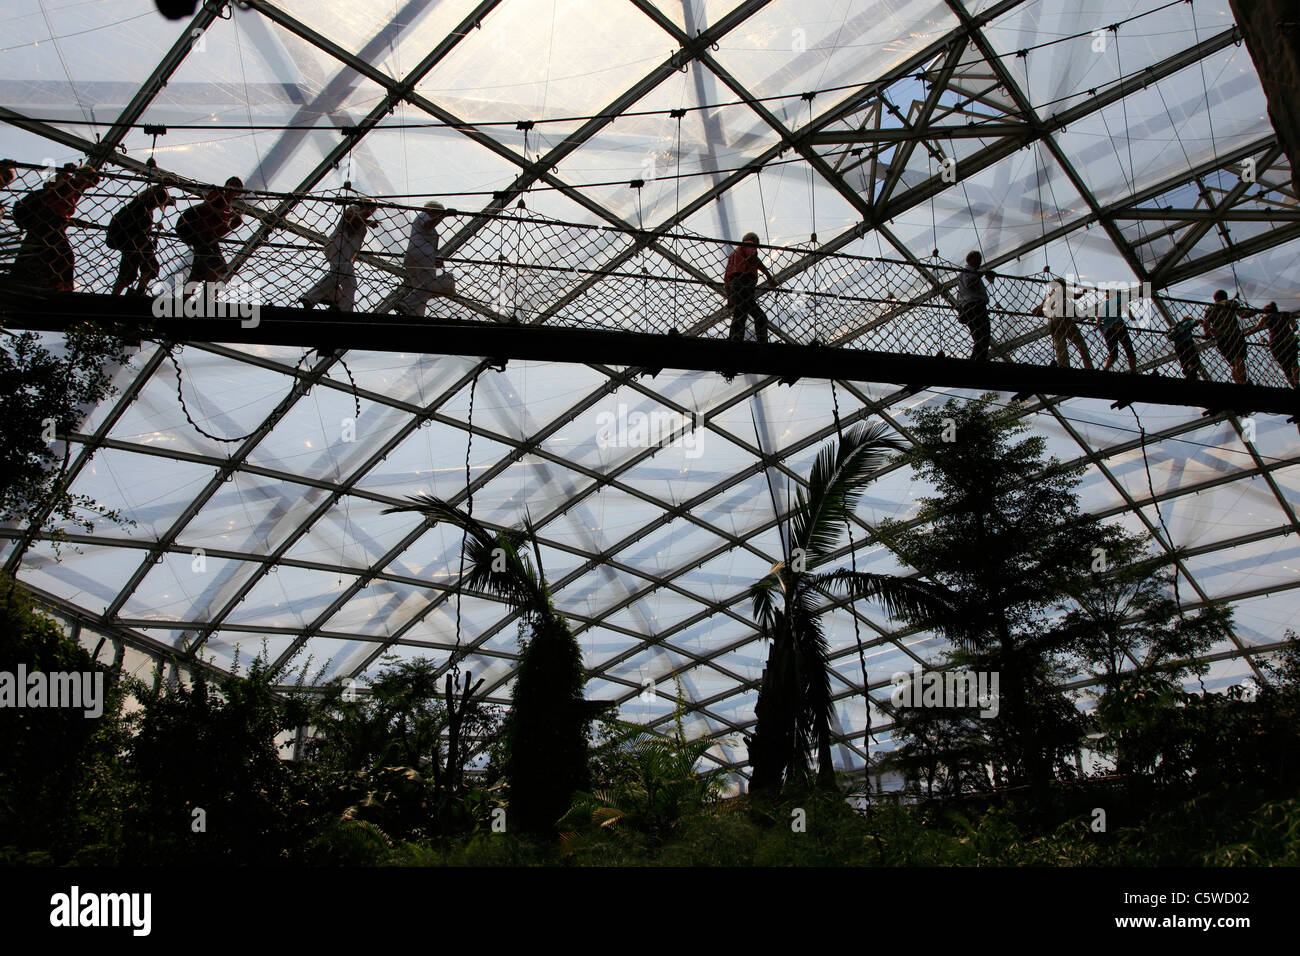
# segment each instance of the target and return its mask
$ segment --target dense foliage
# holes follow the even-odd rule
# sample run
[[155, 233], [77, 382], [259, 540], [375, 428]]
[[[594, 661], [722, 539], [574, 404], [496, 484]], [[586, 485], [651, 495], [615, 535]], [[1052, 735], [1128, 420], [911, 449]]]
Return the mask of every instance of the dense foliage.
[[770, 650], [756, 702], [756, 726], [748, 745], [752, 764], [751, 792], [768, 795], [783, 788], [800, 789], [811, 783], [810, 762], [817, 755], [817, 783], [824, 788], [834, 787], [831, 741], [833, 703], [827, 645], [821, 620], [832, 607], [831, 599], [845, 596], [882, 603], [891, 613], [922, 618], [947, 631], [952, 611], [946, 591], [925, 581], [842, 568], [825, 568], [847, 531], [849, 520], [874, 472], [884, 463], [886, 451], [902, 447], [885, 436], [885, 425], [858, 426], [822, 449], [812, 468], [806, 490], [800, 487], [782, 533], [784, 559], [751, 588], [752, 610]]
[[531, 522], [526, 519], [522, 528], [494, 532], [468, 514], [439, 499], [423, 495], [411, 505], [387, 510], [419, 512], [432, 520], [449, 523], [465, 531], [463, 551], [466, 564], [465, 587], [491, 593], [516, 608], [520, 616], [519, 657], [505, 730], [504, 771], [510, 783], [511, 798], [509, 810], [510, 824], [531, 833], [551, 833], [569, 807], [572, 793], [589, 787], [588, 750], [590, 721], [601, 708], [592, 706], [582, 697], [586, 678], [580, 649], [565, 618], [555, 609], [545, 577], [539, 541]]
[[[903, 584], [829, 566], [847, 510], [872, 471], [855, 457], [881, 436], [857, 430], [823, 451], [787, 530], [788, 555], [753, 592], [757, 616], [772, 643], [794, 652], [793, 682], [765, 682], [762, 718], [783, 713], [777, 785], [752, 797], [735, 795], [735, 769], [717, 762], [719, 740], [687, 735], [691, 704], [682, 698], [664, 733], [598, 716], [601, 705], [584, 700], [582, 659], [568, 624], [552, 605], [532, 527], [495, 532], [439, 501], [421, 501], [411, 508], [464, 528], [469, 586], [503, 597], [519, 611], [521, 660], [509, 714], [488, 702], [458, 653], [444, 660], [386, 658], [365, 691], [269, 667], [264, 654], [232, 675], [213, 674], [201, 659], [181, 658], [147, 683], [97, 662], [9, 581], [0, 582], [0, 672], [81, 672], [102, 677], [106, 692], [99, 717], [68, 708], [0, 707], [0, 861], [26, 864], [541, 865], [1245, 865], [1300, 862], [1300, 644], [1290, 631], [1251, 686], [1208, 692], [1201, 658], [1231, 632], [1231, 614], [1214, 604], [1185, 608], [1167, 555], [1144, 539], [1080, 514], [1076, 474], [1045, 458], [1043, 443], [983, 402], [918, 411], [913, 465], [935, 487], [915, 522], [885, 524], [879, 534], [922, 575]], [[812, 757], [825, 767], [826, 659], [818, 622], [831, 598], [881, 599], [892, 615], [918, 623], [946, 622], [956, 647], [941, 666], [1000, 672], [999, 712], [990, 718], [977, 707], [894, 707], [895, 752], [883, 767], [903, 774], [905, 790], [889, 794], [806, 787]]]
[[71, 329], [60, 343], [48, 347], [35, 332], [4, 332], [0, 353], [0, 421], [5, 422], [5, 441], [0, 444], [0, 521], [22, 521], [48, 530], [57, 545], [64, 535], [62, 523], [73, 524], [88, 532], [95, 530], [92, 514], [116, 523], [127, 523], [118, 511], [104, 507], [87, 496], [70, 493], [64, 482], [69, 462], [70, 445], [64, 438], [79, 426], [87, 410], [111, 394], [113, 368], [126, 360], [126, 343], [120, 338], [87, 324]]

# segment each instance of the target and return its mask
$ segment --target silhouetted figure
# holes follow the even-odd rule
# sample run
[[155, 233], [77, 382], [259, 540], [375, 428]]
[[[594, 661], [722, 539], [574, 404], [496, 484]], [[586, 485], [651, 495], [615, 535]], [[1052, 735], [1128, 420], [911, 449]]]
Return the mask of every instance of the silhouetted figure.
[[776, 280], [760, 260], [758, 252], [759, 237], [755, 232], [744, 234], [741, 245], [737, 246], [728, 259], [724, 276], [724, 287], [728, 303], [733, 308], [733, 318], [729, 336], [731, 341], [743, 341], [746, 318], [752, 315], [757, 341], [767, 343], [767, 316], [757, 304], [756, 293], [759, 271], [765, 275], [772, 286], [776, 286]]
[[323, 247], [327, 268], [326, 275], [298, 300], [304, 308], [311, 308], [322, 302], [328, 302], [331, 309], [346, 312], [354, 311], [356, 287], [355, 261], [362, 249], [368, 230], [369, 220], [377, 209], [375, 202], [364, 201], [346, 207], [338, 225]]
[[182, 212], [177, 222], [176, 235], [193, 250], [193, 261], [188, 281], [192, 283], [223, 282], [227, 276], [229, 267], [221, 251], [220, 240], [239, 226], [243, 218], [233, 208], [233, 202], [243, 191], [243, 181], [238, 177], [230, 177], [223, 186], [211, 190], [200, 203], [191, 206]]
[[[12, 184], [18, 174], [15, 165], [9, 160], [0, 161], [0, 189], [6, 189]], [[0, 202], [0, 220], [2, 222], [7, 209], [7, 204]]]
[[1267, 328], [1269, 335], [1269, 348], [1276, 362], [1282, 369], [1288, 381], [1293, 388], [1300, 388], [1300, 368], [1298, 362], [1299, 351], [1296, 333], [1296, 321], [1294, 313], [1280, 312], [1275, 302], [1269, 302], [1260, 312], [1259, 322], [1245, 333], [1249, 335]]
[[991, 341], [991, 324], [988, 309], [988, 294], [986, 283], [992, 283], [992, 275], [981, 271], [982, 257], [978, 251], [971, 251], [966, 258], [966, 267], [960, 271], [955, 291], [959, 320], [970, 329], [973, 343], [971, 359], [977, 361], [988, 361]]
[[1068, 347], [1072, 342], [1080, 352], [1084, 367], [1090, 370], [1094, 367], [1088, 346], [1074, 320], [1075, 306], [1082, 294], [1081, 290], [1067, 300], [1069, 294], [1065, 280], [1057, 278], [1050, 282], [1047, 297], [1034, 313], [1045, 317], [1055, 352], [1055, 366], [1065, 368], [1071, 367]]
[[135, 282], [134, 294], [143, 295], [159, 273], [159, 265], [156, 256], [156, 237], [153, 230], [155, 211], [174, 203], [164, 185], [153, 185], [132, 199], [111, 219], [105, 235], [105, 245], [122, 253], [121, 263], [113, 288], [113, 295], [121, 294]]
[[1191, 315], [1176, 322], [1166, 334], [1171, 340], [1184, 376], [1189, 380], [1208, 379], [1199, 356], [1199, 352], [1193, 337], [1196, 321]]
[[404, 258], [404, 266], [408, 277], [403, 289], [406, 293], [394, 308], [399, 314], [424, 317], [430, 297], [436, 293], [442, 283], [438, 273], [440, 241], [437, 226], [447, 214], [443, 205], [435, 200], [424, 203], [424, 210], [415, 218], [410, 229], [407, 249]]
[[71, 292], [74, 287], [74, 255], [66, 231], [77, 204], [85, 191], [99, 182], [99, 173], [90, 166], [75, 166], [71, 162], [60, 169], [53, 179], [14, 204], [14, 222], [26, 233], [12, 267], [12, 275], [34, 286], [60, 292]]
[[1246, 370], [1247, 344], [1237, 318], [1244, 312], [1236, 298], [1230, 300], [1225, 290], [1215, 290], [1213, 304], [1206, 309], [1202, 322], [1207, 336], [1211, 337], [1218, 349], [1230, 366], [1234, 382], [1241, 384], [1249, 384]]
[[1118, 358], [1119, 349], [1123, 348], [1131, 373], [1138, 372], [1138, 363], [1131, 337], [1124, 320], [1127, 309], [1126, 297], [1118, 290], [1110, 289], [1098, 306], [1098, 317], [1109, 355], [1100, 370], [1109, 371]]

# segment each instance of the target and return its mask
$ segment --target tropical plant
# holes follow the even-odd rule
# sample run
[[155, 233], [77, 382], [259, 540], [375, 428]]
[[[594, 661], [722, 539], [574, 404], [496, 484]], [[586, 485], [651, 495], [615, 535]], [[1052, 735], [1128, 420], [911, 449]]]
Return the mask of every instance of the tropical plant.
[[0, 329], [5, 341], [0, 348], [0, 420], [5, 421], [6, 439], [0, 447], [0, 521], [29, 523], [34, 531], [46, 530], [57, 554], [68, 524], [93, 533], [96, 516], [121, 526], [134, 524], [117, 510], [104, 507], [86, 495], [70, 493], [66, 480], [72, 446], [65, 437], [78, 428], [87, 411], [113, 392], [112, 379], [116, 367], [126, 361], [126, 342], [109, 332], [85, 322], [68, 330], [61, 343], [46, 343], [34, 332], [15, 333]]
[[570, 806], [573, 792], [588, 789], [588, 728], [594, 709], [582, 696], [586, 679], [580, 649], [565, 618], [555, 609], [545, 577], [539, 540], [532, 522], [526, 516], [522, 528], [492, 531], [472, 516], [439, 498], [424, 495], [414, 497], [411, 504], [387, 509], [385, 513], [417, 512], [434, 522], [443, 521], [465, 531], [463, 550], [466, 566], [463, 588], [491, 593], [517, 610], [520, 616], [520, 654], [512, 695], [512, 704], [505, 723], [505, 775], [509, 783], [508, 825], [529, 832], [551, 832]]
[[1070, 595], [1072, 605], [1056, 628], [1067, 644], [1096, 674], [1102, 686], [1094, 716], [1102, 735], [1096, 749], [1115, 757], [1115, 771], [1127, 775], [1140, 774], [1158, 780], [1173, 765], [1162, 760], [1162, 730], [1168, 726], [1170, 712], [1183, 701], [1182, 683], [1188, 676], [1203, 676], [1210, 666], [1202, 659], [1215, 641], [1231, 637], [1231, 609], [1213, 603], [1186, 614], [1174, 595], [1175, 575], [1168, 570], [1168, 557], [1149, 554], [1142, 538], [1111, 527], [1104, 550], [1105, 560], [1095, 563], [1092, 580]]
[[685, 705], [679, 690], [678, 704], [674, 712], [672, 731], [666, 735], [656, 734], [639, 725], [618, 720], [603, 721], [609, 738], [593, 749], [593, 761], [602, 772], [599, 786], [590, 792], [577, 792], [572, 806], [561, 822], [562, 839], [569, 849], [577, 849], [595, 832], [634, 828], [657, 840], [665, 838], [683, 815], [716, 799], [722, 791], [722, 781], [729, 770], [719, 765], [700, 771], [699, 764], [718, 741], [707, 737], [687, 740], [684, 725]]
[[999, 716], [978, 723], [997, 754], [992, 766], [996, 785], [1030, 785], [1036, 803], [1043, 803], [1055, 774], [1068, 774], [1085, 726], [1074, 705], [1056, 686], [1072, 636], [1046, 624], [1066, 598], [1089, 587], [1097, 550], [1110, 540], [1097, 519], [1080, 513], [1077, 489], [1083, 471], [1047, 457], [1045, 438], [1029, 435], [1016, 409], [997, 409], [990, 394], [978, 400], [952, 401], [912, 413], [916, 447], [904, 458], [935, 490], [922, 500], [914, 522], [883, 521], [876, 534], [907, 563], [946, 586], [967, 629], [953, 636], [972, 667], [1000, 673]]
[[[159, 682], [152, 688], [140, 681], [126, 681], [141, 706], [130, 718], [135, 728], [123, 760], [135, 783], [130, 804], [123, 808], [122, 861], [133, 865], [279, 863], [322, 823], [290, 763], [282, 758], [278, 738], [310, 721], [313, 704], [305, 693], [282, 694], [277, 688], [280, 674], [262, 653], [242, 673], [210, 675], [204, 667], [194, 666], [190, 681]], [[305, 674], [298, 677], [299, 689], [305, 682]]]
[[[118, 752], [122, 735], [121, 709], [122, 695], [114, 673], [100, 664], [51, 618], [35, 608], [25, 588], [11, 577], [0, 578], [0, 680], [5, 686], [0, 692], [0, 760], [0, 845], [49, 854], [53, 862], [64, 863], [82, 841], [99, 838], [101, 828], [83, 827], [79, 818], [86, 805], [108, 800], [117, 791]], [[68, 674], [89, 676], [102, 690], [98, 714], [90, 714], [91, 701], [83, 699], [84, 707], [18, 705], [12, 696], [23, 673]]]
[[827, 599], [848, 598], [879, 601], [891, 615], [926, 621], [945, 630], [953, 621], [943, 588], [921, 580], [845, 569], [825, 570], [872, 475], [884, 464], [886, 453], [903, 447], [888, 437], [885, 424], [858, 425], [820, 451], [804, 489], [800, 488], [782, 531], [784, 558], [751, 588], [753, 613], [769, 646], [769, 655], [756, 706], [756, 727], [750, 743], [752, 793], [777, 792], [784, 783], [807, 784], [812, 751], [818, 754], [818, 784], [833, 787], [830, 728], [833, 708], [826, 641], [821, 619], [834, 605]]

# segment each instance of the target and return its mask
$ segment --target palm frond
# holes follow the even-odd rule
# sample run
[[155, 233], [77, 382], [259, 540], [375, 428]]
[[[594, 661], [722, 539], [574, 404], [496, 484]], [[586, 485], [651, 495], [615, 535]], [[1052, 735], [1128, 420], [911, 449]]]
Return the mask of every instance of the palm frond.
[[841, 568], [815, 576], [817, 588], [831, 596], [879, 602], [890, 616], [924, 627], [933, 627], [960, 644], [966, 645], [978, 636], [972, 632], [973, 625], [958, 614], [950, 592], [943, 586], [917, 579], [902, 578]]
[[[465, 531], [464, 556], [467, 565], [464, 584], [467, 588], [492, 594], [513, 606], [541, 616], [552, 614], [547, 588], [541, 573], [541, 558], [535, 528], [526, 516], [524, 529], [504, 529], [495, 533], [471, 515], [446, 501], [431, 495], [424, 494], [411, 497], [411, 503], [384, 509], [383, 514], [409, 512], [421, 513], [436, 523], [442, 521]], [[537, 563], [528, 550], [530, 544]]]
[[763, 578], [751, 586], [750, 591], [754, 617], [763, 630], [770, 630], [773, 624], [776, 607], [776, 595], [785, 590], [783, 578], [784, 562], [777, 565]]
[[862, 424], [847, 430], [840, 442], [827, 444], [819, 453], [810, 474], [806, 493], [801, 489], [791, 516], [791, 547], [804, 548], [810, 568], [836, 547], [846, 521], [852, 514], [870, 478], [887, 460], [887, 452], [902, 450], [904, 445], [888, 436], [888, 427], [881, 422], [870, 425]]

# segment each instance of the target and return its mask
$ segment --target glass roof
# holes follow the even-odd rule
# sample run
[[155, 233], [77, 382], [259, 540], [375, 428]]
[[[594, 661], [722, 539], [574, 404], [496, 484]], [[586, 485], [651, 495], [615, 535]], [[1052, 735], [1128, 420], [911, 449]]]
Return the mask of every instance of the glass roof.
[[[1155, 279], [1173, 295], [1201, 299], [1218, 286], [1300, 308], [1300, 285], [1277, 286], [1300, 262], [1294, 222], [1228, 221], [1231, 211], [1295, 210], [1290, 171], [1269, 123], [1261, 85], [1226, 4], [1055, 0], [498, 0], [325, 5], [299, 0], [202, 10], [193, 24], [163, 21], [149, 0], [10, 0], [0, 61], [3, 112], [0, 153], [28, 163], [63, 163], [102, 149], [123, 165], [154, 157], [162, 169], [206, 183], [239, 174], [252, 189], [333, 196], [342, 186], [410, 202], [432, 194], [462, 211], [488, 206], [495, 190], [526, 196], [530, 211], [571, 221], [731, 238], [752, 228], [771, 244], [830, 243], [848, 253], [957, 260], [974, 247], [1007, 273], [1069, 272], [1097, 280]], [[618, 701], [624, 717], [658, 726], [671, 719], [676, 680], [689, 701], [689, 732], [718, 738], [711, 759], [741, 768], [764, 657], [745, 593], [780, 555], [770, 478], [782, 502], [834, 431], [833, 403], [847, 422], [876, 414], [906, 438], [908, 410], [966, 393], [869, 384], [738, 376], [515, 361], [478, 377], [469, 416], [475, 358], [352, 351], [285, 406], [302, 349], [194, 344], [177, 351], [191, 415], [208, 433], [255, 437], [228, 444], [203, 436], [184, 420], [172, 361], [146, 342], [116, 374], [117, 397], [90, 412], [75, 442], [92, 453], [76, 466], [71, 490], [122, 511], [134, 526], [100, 523], [57, 560], [49, 541], [35, 540], [17, 574], [82, 626], [155, 651], [200, 643], [219, 668], [268, 650], [367, 683], [388, 655], [445, 658], [459, 640], [492, 699], [507, 700], [517, 648], [514, 616], [494, 599], [457, 592], [460, 535], [383, 509], [419, 492], [461, 501], [470, 482], [475, 516], [493, 525], [536, 521], [556, 602], [573, 623], [591, 675], [589, 697]], [[1300, 441], [1294, 426], [1275, 416], [1205, 418], [1195, 409], [1036, 397], [1023, 412], [1057, 458], [1088, 463], [1080, 494], [1087, 510], [1148, 534], [1165, 525], [1187, 557], [1184, 600], [1229, 600], [1237, 610], [1237, 638], [1217, 649], [1211, 690], [1249, 676], [1253, 650], [1275, 643], [1300, 614]], [[891, 672], [941, 656], [945, 644], [861, 605], [828, 615], [842, 767], [859, 769], [869, 748], [889, 748], [888, 715], [873, 707], [869, 740], [854, 621], [865, 645], [871, 697], [883, 701]], [[858, 568], [909, 573], [869, 532], [879, 519], [912, 517], [925, 487], [907, 468], [885, 469], [865, 493], [854, 532]], [[697, 416], [693, 442], [613, 449], [596, 440], [599, 415], [619, 411]], [[605, 240], [591, 249], [593, 267], [626, 246]], [[3, 529], [6, 561], [25, 529]], [[350, 150], [339, 126], [361, 132]], [[962, 175], [942, 178], [947, 157]]]

